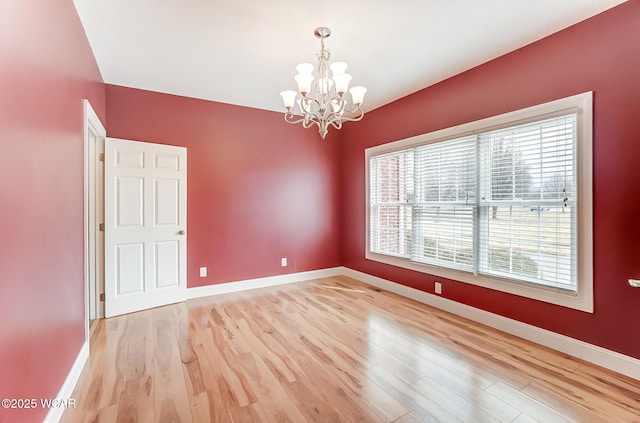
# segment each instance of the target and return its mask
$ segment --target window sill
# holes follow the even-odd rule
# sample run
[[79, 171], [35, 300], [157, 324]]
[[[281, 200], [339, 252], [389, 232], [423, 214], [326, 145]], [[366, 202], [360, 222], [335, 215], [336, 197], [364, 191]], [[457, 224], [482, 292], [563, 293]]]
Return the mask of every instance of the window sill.
[[477, 275], [468, 272], [416, 263], [404, 258], [383, 255], [367, 251], [365, 255], [366, 259], [391, 265], [402, 268], [470, 284], [540, 301], [589, 313], [593, 313], [593, 296], [591, 290], [578, 287], [578, 293], [548, 286], [535, 286], [531, 284], [514, 282], [483, 275]]

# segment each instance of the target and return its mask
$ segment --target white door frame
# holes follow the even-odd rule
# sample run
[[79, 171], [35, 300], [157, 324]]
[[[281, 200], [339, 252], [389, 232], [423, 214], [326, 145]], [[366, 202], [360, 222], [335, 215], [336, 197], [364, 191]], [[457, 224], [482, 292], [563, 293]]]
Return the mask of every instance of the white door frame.
[[100, 214], [96, 207], [96, 197], [103, 194], [96, 192], [96, 177], [101, 178], [98, 174], [98, 159], [99, 139], [103, 145], [106, 134], [106, 130], [89, 102], [85, 98], [84, 103], [84, 212], [84, 279], [85, 301], [85, 341], [89, 341], [89, 322], [92, 317], [104, 317], [100, 313], [99, 301], [100, 291], [96, 281], [97, 267], [96, 258], [103, 251], [96, 236], [97, 227], [100, 223], [97, 218]]

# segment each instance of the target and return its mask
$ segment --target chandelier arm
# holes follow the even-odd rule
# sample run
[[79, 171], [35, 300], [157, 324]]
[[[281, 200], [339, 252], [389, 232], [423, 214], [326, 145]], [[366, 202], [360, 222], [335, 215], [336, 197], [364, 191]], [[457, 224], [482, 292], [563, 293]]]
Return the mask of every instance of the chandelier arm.
[[349, 112], [350, 113], [359, 113], [359, 115], [355, 117], [351, 117], [343, 116], [340, 120], [345, 121], [356, 122], [362, 120], [364, 115], [364, 111], [359, 107]]
[[353, 121], [358, 121], [362, 119], [364, 114], [363, 110], [358, 107], [351, 111], [348, 111], [348, 113], [359, 113], [359, 115], [355, 117], [349, 117], [344, 115], [346, 102], [343, 102], [339, 110], [328, 115], [326, 121], [337, 129], [340, 129], [342, 125], [342, 122]]
[[[318, 125], [318, 128], [320, 128], [320, 122], [316, 116], [312, 116], [306, 115], [302, 116], [291, 113], [285, 113], [284, 117], [284, 121], [288, 123], [295, 124], [301, 123], [304, 128], [307, 129], [311, 128], [314, 125]], [[297, 117], [299, 119], [293, 119]]]
[[331, 121], [328, 122], [335, 128], [335, 129], [340, 130], [342, 126], [343, 120], [339, 119]]
[[[296, 124], [304, 122], [308, 118], [305, 116], [303, 116], [295, 114], [291, 112], [287, 112], [284, 116], [284, 120], [288, 123], [292, 124]], [[294, 119], [297, 118], [299, 119]]]
[[[321, 104], [316, 98], [308, 97], [303, 97], [301, 101], [300, 102], [300, 106], [302, 110], [305, 114], [312, 114], [317, 116], [317, 113], [313, 111], [312, 107], [309, 105], [314, 102], [319, 110], [321, 108]], [[305, 104], [306, 102], [306, 106], [305, 108]]]
[[[343, 119], [343, 115], [346, 108], [346, 102], [343, 98], [339, 98], [340, 103], [340, 107], [335, 111], [331, 111], [327, 114], [326, 119], [330, 124], [334, 121], [341, 120]], [[331, 105], [328, 105], [328, 110], [331, 110]]]
[[339, 114], [331, 113], [325, 120], [326, 122], [333, 125], [335, 128], [335, 123], [338, 122], [338, 123], [342, 121], [342, 116], [338, 115]]
[[[303, 116], [292, 113], [285, 113], [284, 118], [285, 122], [291, 124], [295, 124], [302, 123], [303, 128], [307, 129], [316, 124], [321, 129], [321, 124], [319, 119], [314, 115], [309, 116], [308, 114]], [[298, 117], [298, 120], [293, 118]]]
[[321, 116], [315, 111], [310, 111], [305, 114], [305, 116], [306, 120], [314, 123], [323, 120]]
[[312, 119], [306, 119], [302, 122], [302, 126], [306, 129], [310, 128], [311, 127], [315, 124], [315, 125], [319, 125], [317, 120]]

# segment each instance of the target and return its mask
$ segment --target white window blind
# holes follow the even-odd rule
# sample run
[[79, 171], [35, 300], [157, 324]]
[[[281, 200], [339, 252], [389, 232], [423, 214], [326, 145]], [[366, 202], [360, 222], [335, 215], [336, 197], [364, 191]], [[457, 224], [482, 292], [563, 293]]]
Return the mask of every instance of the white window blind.
[[416, 192], [413, 211], [415, 240], [412, 258], [417, 262], [468, 270], [474, 270], [473, 254], [474, 246], [474, 210], [476, 206], [476, 174], [477, 162], [475, 137], [466, 137], [425, 145], [414, 149], [415, 158], [414, 173]]
[[499, 279], [577, 293], [578, 283], [578, 214], [577, 181], [578, 109], [565, 109], [554, 114], [547, 113], [539, 118], [475, 130], [465, 136], [414, 144], [410, 147], [369, 157], [369, 252], [403, 258], [417, 264], [441, 267]]
[[576, 112], [526, 124], [483, 133], [478, 136], [481, 196], [479, 203], [479, 243], [478, 272], [572, 290], [576, 290], [576, 191]]
[[409, 257], [411, 253], [412, 223], [412, 216], [410, 198], [413, 193], [413, 150], [408, 150], [390, 154], [386, 154], [372, 158], [370, 162], [370, 182], [372, 189], [370, 189], [370, 246], [371, 250], [379, 253], [397, 256]]

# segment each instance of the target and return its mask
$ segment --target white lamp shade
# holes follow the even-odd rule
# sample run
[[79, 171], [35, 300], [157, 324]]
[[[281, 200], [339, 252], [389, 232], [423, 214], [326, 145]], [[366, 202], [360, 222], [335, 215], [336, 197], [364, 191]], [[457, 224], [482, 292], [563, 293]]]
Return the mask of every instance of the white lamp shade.
[[345, 93], [348, 89], [349, 84], [352, 78], [353, 77], [349, 74], [345, 73], [337, 74], [334, 73], [333, 78], [332, 78], [335, 83], [336, 87], [336, 91], [341, 94]]
[[298, 65], [297, 65], [296, 69], [299, 74], [310, 74], [313, 72], [314, 68], [313, 64], [307, 63], [302, 63]]
[[364, 96], [367, 91], [366, 87], [360, 86], [353, 86], [349, 91], [351, 94], [353, 103], [356, 105], [362, 105]]
[[334, 62], [329, 66], [334, 76], [338, 74], [343, 74], [345, 73], [348, 66], [347, 63], [343, 62]]
[[292, 90], [285, 90], [280, 93], [281, 97], [282, 96], [285, 108], [289, 109], [293, 108], [294, 105], [297, 92]]
[[314, 78], [315, 77], [311, 74], [305, 74], [301, 73], [297, 75], [296, 74], [295, 79], [298, 84], [298, 88], [300, 93], [309, 93], [311, 90], [311, 84]]

